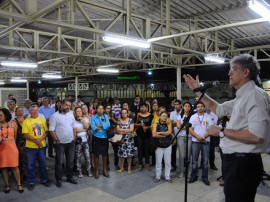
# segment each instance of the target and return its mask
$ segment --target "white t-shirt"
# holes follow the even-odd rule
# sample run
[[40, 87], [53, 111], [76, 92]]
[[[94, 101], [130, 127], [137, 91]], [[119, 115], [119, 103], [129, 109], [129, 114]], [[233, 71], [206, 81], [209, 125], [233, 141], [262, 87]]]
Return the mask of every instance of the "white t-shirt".
[[[184, 129], [180, 131], [177, 137], [179, 138], [180, 137], [186, 136], [186, 130], [184, 126]], [[180, 115], [177, 116], [177, 121], [181, 120], [180, 121], [180, 122], [182, 126], [185, 116], [182, 117], [182, 119]], [[189, 137], [192, 137], [190, 133], [189, 132]]]
[[59, 111], [57, 111], [50, 117], [49, 122], [49, 131], [53, 131], [55, 132], [58, 139], [59, 139], [60, 143], [70, 143], [74, 140], [73, 127], [75, 120], [74, 116], [72, 112], [63, 113], [59, 113]]
[[[81, 132], [77, 133], [77, 136], [80, 136], [82, 138], [82, 142], [87, 142], [87, 132], [85, 131], [86, 132]], [[80, 121], [75, 121], [73, 127], [74, 128], [79, 129], [83, 129], [84, 127], [82, 122]]]
[[[176, 122], [178, 122], [176, 121], [181, 119], [180, 112], [181, 114], [181, 110], [178, 112], [175, 110], [170, 113], [170, 117], [171, 121]], [[173, 127], [174, 129], [174, 134], [178, 134], [177, 133], [179, 129], [177, 127]]]
[[[191, 127], [193, 128], [195, 133], [200, 136], [202, 137], [204, 136], [206, 132], [207, 126], [212, 125], [213, 125], [211, 116], [206, 113], [202, 114], [204, 115], [199, 116], [197, 112], [196, 114], [192, 115], [189, 122], [190, 123], [193, 125]], [[192, 141], [195, 142], [199, 142], [196, 138], [192, 136]], [[210, 142], [210, 138], [209, 135], [206, 139], [207, 142]]]
[[[211, 116], [213, 125], [217, 125], [218, 120], [218, 116], [214, 113], [211, 111], [209, 115]], [[208, 113], [207, 112], [207, 114], [208, 114]]]

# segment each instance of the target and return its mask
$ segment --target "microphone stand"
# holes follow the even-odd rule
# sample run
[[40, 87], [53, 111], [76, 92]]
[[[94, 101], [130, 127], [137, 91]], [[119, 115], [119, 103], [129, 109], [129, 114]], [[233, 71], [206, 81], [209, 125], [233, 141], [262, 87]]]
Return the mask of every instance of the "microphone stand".
[[190, 118], [193, 114], [193, 112], [196, 107], [198, 102], [200, 102], [203, 97], [205, 94], [205, 90], [200, 92], [202, 93], [201, 96], [200, 95], [199, 99], [194, 105], [190, 111], [187, 117], [183, 119], [183, 124], [181, 124], [180, 128], [173, 139], [172, 142], [172, 144], [177, 137], [180, 131], [185, 128], [186, 130], [186, 154], [184, 163], [185, 167], [185, 190], [184, 201], [187, 202], [187, 198], [188, 182], [188, 171], [190, 162], [188, 156], [188, 144], [189, 132], [189, 128], [192, 126], [189, 122]]

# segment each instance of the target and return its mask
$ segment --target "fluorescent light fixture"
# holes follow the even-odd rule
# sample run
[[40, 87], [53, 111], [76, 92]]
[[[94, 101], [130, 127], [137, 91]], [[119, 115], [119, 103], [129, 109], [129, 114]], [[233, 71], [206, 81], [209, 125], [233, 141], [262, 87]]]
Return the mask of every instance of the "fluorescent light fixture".
[[97, 67], [99, 68], [104, 68], [117, 66], [119, 64], [107, 64], [109, 65], [103, 65]]
[[120, 71], [117, 69], [110, 69], [102, 68], [98, 68], [97, 71], [98, 72], [112, 73], [117, 73]]
[[41, 84], [41, 80], [38, 80], [38, 84]]
[[61, 75], [53, 74], [44, 74], [43, 73], [42, 78], [53, 79], [59, 79], [63, 77]]
[[27, 79], [15, 78], [10, 79], [11, 82], [16, 83], [26, 83], [27, 81]]
[[263, 0], [249, 0], [248, 3], [248, 7], [258, 14], [259, 15], [268, 20], [269, 22], [270, 20], [270, 5]]
[[224, 63], [225, 61], [225, 59], [223, 58], [218, 57], [214, 56], [205, 56], [205, 61], [207, 61], [219, 63]]
[[37, 68], [37, 63], [29, 63], [18, 61], [3, 61], [0, 63], [2, 66], [11, 67], [26, 68]]
[[107, 42], [110, 42], [124, 45], [137, 47], [142, 48], [150, 48], [151, 43], [146, 41], [146, 40], [130, 38], [126, 37], [120, 36], [110, 34], [106, 34], [103, 36], [103, 40]]
[[5, 84], [4, 80], [0, 80], [0, 85], [4, 85]]

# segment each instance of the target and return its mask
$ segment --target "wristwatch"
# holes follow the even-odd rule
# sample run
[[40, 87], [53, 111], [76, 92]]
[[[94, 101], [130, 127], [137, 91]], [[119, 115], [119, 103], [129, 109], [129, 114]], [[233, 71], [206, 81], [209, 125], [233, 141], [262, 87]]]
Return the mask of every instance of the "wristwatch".
[[222, 138], [226, 135], [224, 133], [225, 127], [221, 127], [223, 128], [221, 129], [219, 134], [220, 138]]

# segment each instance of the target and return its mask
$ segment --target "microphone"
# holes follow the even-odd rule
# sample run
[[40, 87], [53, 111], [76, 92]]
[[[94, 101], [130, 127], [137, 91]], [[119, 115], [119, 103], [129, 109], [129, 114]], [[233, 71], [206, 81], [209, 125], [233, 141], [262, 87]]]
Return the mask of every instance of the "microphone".
[[203, 92], [204, 92], [208, 89], [213, 87], [217, 87], [221, 84], [220, 83], [219, 81], [214, 81], [214, 82], [206, 84], [206, 85], [198, 87], [198, 88], [193, 89], [194, 94], [196, 92], [200, 92], [198, 91]]

